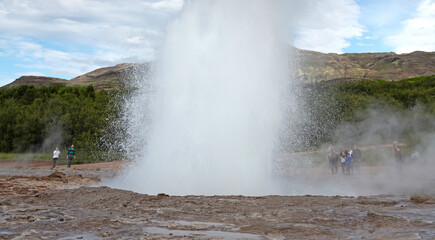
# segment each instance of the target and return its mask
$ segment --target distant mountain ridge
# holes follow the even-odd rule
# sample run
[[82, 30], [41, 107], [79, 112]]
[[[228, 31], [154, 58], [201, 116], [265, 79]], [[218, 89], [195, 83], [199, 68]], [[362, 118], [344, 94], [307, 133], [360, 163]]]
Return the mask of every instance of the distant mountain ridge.
[[143, 65], [147, 65], [146, 63], [142, 64], [125, 63], [110, 67], [100, 68], [80, 76], [74, 78], [70, 80], [49, 77], [37, 76], [23, 76], [17, 79], [13, 82], [4, 86], [8, 88], [15, 87], [23, 85], [46, 86], [56, 84], [67, 86], [78, 87], [85, 87], [89, 85], [93, 85], [95, 90], [110, 90], [117, 89], [123, 86], [128, 79], [128, 74], [136, 67]]
[[[395, 81], [407, 78], [435, 75], [435, 52], [426, 52], [418, 51], [407, 54], [385, 53], [354, 53], [338, 54], [332, 53], [326, 54], [318, 52], [303, 50], [293, 48], [289, 51], [292, 59], [296, 59], [295, 64], [290, 64], [293, 71], [291, 77], [299, 79], [305, 82], [338, 81], [353, 81], [362, 79], [377, 80]], [[96, 90], [108, 90], [117, 89], [123, 86], [129, 79], [132, 72], [137, 67], [148, 67], [149, 63], [138, 64], [124, 63], [111, 67], [101, 68], [76, 77], [70, 80], [56, 78], [36, 76], [23, 76], [3, 87], [14, 87], [22, 85], [26, 85], [45, 86], [53, 84], [59, 84], [67, 86], [75, 86], [84, 87], [92, 84]]]
[[435, 52], [426, 52], [418, 51], [407, 54], [385, 53], [357, 53], [335, 54], [334, 53], [326, 54], [312, 51], [308, 51], [293, 49], [292, 53], [298, 60], [294, 76], [308, 82], [316, 82], [332, 80], [344, 80], [348, 81], [364, 79], [373, 80], [397, 81], [407, 78], [435, 75]]

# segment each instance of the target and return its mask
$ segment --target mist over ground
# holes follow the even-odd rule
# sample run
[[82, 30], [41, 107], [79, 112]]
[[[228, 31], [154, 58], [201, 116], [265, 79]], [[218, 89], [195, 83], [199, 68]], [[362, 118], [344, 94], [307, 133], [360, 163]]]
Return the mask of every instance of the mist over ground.
[[[311, 151], [288, 153], [284, 153], [276, 161], [276, 170], [277, 180], [284, 190], [281, 194], [345, 195], [358, 196], [363, 195], [432, 193], [435, 186], [435, 178], [433, 174], [435, 167], [434, 159], [435, 147], [434, 116], [422, 110], [421, 105], [405, 111], [383, 110], [372, 108], [356, 113], [361, 119], [357, 123], [345, 122], [336, 127], [333, 137], [335, 141], [323, 144], [318, 149]], [[361, 166], [360, 172], [354, 171], [352, 175], [343, 174], [339, 163], [337, 175], [332, 175], [327, 157], [331, 144], [340, 153], [350, 147], [358, 146], [362, 153]], [[404, 162], [400, 165], [394, 160], [393, 141], [398, 141], [402, 151]]]

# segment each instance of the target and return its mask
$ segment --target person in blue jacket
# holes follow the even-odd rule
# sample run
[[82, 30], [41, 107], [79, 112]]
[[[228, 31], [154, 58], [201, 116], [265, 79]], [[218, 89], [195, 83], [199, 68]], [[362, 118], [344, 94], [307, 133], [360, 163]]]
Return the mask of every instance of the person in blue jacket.
[[347, 153], [347, 155], [345, 159], [346, 165], [346, 171], [348, 174], [352, 174], [350, 173], [353, 172], [352, 159], [351, 155], [349, 154], [351, 153]]

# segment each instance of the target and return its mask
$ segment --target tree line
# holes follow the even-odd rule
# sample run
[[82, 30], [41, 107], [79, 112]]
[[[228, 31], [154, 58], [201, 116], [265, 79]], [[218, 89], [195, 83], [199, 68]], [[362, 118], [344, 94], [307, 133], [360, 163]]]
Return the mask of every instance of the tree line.
[[112, 110], [110, 106], [111, 96], [108, 92], [104, 91], [95, 92], [92, 85], [85, 88], [56, 85], [41, 87], [37, 87], [29, 85], [24, 85], [14, 88], [0, 88], [0, 152], [52, 152], [56, 145], [65, 152], [65, 147], [74, 144], [79, 151], [83, 154], [88, 153], [98, 148], [99, 139], [105, 130], [108, 123], [107, 117]]
[[[124, 134], [121, 128], [115, 130], [110, 123], [121, 115], [122, 101], [122, 95], [135, 90], [103, 91], [95, 91], [92, 85], [84, 88], [55, 85], [40, 87], [23, 85], [15, 88], [0, 88], [0, 152], [52, 152], [56, 146], [65, 152], [65, 147], [74, 144], [78, 150], [78, 161], [109, 160], [107, 152], [116, 149], [107, 137], [115, 138]], [[301, 121], [297, 127], [299, 139], [304, 140], [293, 144], [295, 150], [314, 149], [326, 143], [339, 141], [346, 133], [338, 133], [343, 126], [348, 125], [355, 128], [373, 114], [369, 111], [390, 112], [401, 116], [414, 117], [416, 107], [421, 114], [416, 121], [410, 122], [409, 126], [401, 126], [397, 134], [385, 134], [384, 140], [388, 142], [392, 138], [405, 139], [410, 142], [418, 143], [418, 134], [424, 132], [435, 132], [435, 76], [429, 76], [402, 80], [394, 82], [365, 80], [341, 83], [325, 82], [305, 84], [301, 85], [300, 107], [309, 121]], [[354, 131], [348, 136], [350, 141], [356, 141], [366, 130], [362, 128]]]
[[[358, 142], [364, 133], [377, 125], [386, 127], [389, 131], [379, 132], [379, 141], [404, 140], [412, 145], [418, 144], [420, 140], [418, 134], [435, 132], [435, 76], [427, 76], [401, 80], [401, 81], [390, 82], [382, 80], [363, 80], [343, 83], [325, 82], [305, 84], [302, 99], [302, 105], [311, 119], [301, 129], [310, 130], [300, 134], [308, 134], [307, 139], [310, 139], [302, 148], [318, 147], [322, 144], [336, 142], [340, 140]], [[337, 136], [344, 126], [348, 126], [351, 136], [343, 137], [346, 133], [341, 132], [342, 136]], [[398, 120], [388, 125], [387, 120]]]

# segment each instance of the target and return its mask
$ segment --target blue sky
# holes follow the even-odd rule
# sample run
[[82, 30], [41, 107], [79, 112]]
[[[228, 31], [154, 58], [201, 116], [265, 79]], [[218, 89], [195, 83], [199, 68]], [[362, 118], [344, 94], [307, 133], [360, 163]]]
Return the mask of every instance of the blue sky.
[[[417, 15], [417, 8], [423, 1], [397, 0], [361, 0], [356, 2], [360, 7], [360, 14], [359, 21], [364, 27], [364, 32], [362, 37], [358, 37], [349, 39], [350, 47], [343, 48], [343, 52], [398, 52], [394, 45], [388, 42], [386, 38], [389, 36], [400, 33], [403, 29], [403, 22], [414, 17], [414, 14]], [[416, 50], [418, 49], [416, 45]]]
[[[164, 38], [167, 24], [179, 14], [184, 4], [184, 0], [132, 0], [126, 1], [112, 0], [0, 0], [0, 87], [24, 75], [37, 75], [70, 79], [98, 68], [110, 66], [125, 62], [151, 61], [155, 59]], [[418, 50], [427, 51], [435, 51], [435, 0], [280, 0], [293, 3], [293, 8], [297, 8], [299, 15], [294, 21], [293, 37], [289, 37], [289, 42], [299, 48], [328, 53], [373, 52], [386, 52], [407, 53]], [[295, 9], [289, 9], [290, 14]]]

